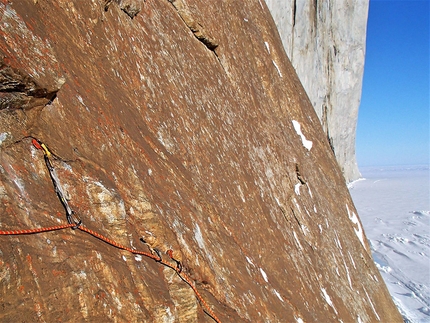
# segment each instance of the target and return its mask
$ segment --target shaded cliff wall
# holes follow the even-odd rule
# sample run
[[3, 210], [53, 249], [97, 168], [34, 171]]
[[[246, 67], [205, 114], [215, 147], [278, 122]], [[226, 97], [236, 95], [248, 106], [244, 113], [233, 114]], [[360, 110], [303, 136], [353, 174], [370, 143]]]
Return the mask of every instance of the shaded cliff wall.
[[[27, 235], [0, 235], [0, 321], [55, 322], [213, 322], [196, 296], [195, 290], [221, 322], [306, 322], [325, 321], [402, 322], [370, 255], [369, 246], [339, 168], [316, 115], [284, 51], [277, 30], [263, 1], [124, 1], [0, 1], [1, 100], [0, 121], [0, 231], [45, 227], [66, 224], [65, 204], [83, 221], [80, 227]], [[120, 250], [82, 229], [93, 230], [129, 248], [146, 251], [151, 257]], [[41, 143], [48, 147], [45, 153], [56, 173], [58, 187], [54, 190], [52, 169], [46, 167]], [[175, 268], [186, 274], [195, 291], [178, 276]], [[159, 256], [174, 269], [157, 262]], [[61, 185], [62, 203], [57, 197]], [[169, 254], [181, 263], [181, 269]]]
[[298, 75], [323, 126], [324, 131], [331, 144], [345, 177], [346, 181], [350, 182], [361, 177], [356, 162], [355, 149], [356, 127], [361, 94], [364, 65], [366, 32], [368, 8], [368, 0], [348, 0], [326, 1], [298, 0], [291, 1], [275, 0], [266, 0], [280, 34], [285, 49]]

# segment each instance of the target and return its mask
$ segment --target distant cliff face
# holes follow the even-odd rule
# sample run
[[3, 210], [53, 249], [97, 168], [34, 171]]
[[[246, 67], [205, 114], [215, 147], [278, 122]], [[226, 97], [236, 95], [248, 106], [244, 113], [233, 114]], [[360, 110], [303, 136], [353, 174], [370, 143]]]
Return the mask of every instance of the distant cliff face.
[[338, 162], [342, 169], [347, 182], [357, 179], [361, 176], [356, 163], [355, 148], [356, 126], [361, 95], [364, 66], [368, 0], [310, 1], [305, 0], [301, 1], [265, 0], [268, 6], [277, 26], [287, 54], [299, 77], [323, 126], [324, 131], [332, 146]]
[[[369, 246], [339, 168], [316, 115], [295, 72], [288, 59], [264, 1], [166, 1], [108, 1], [31, 0], [25, 1], [0, 1], [0, 248], [0, 322], [213, 322], [214, 317], [218, 322], [402, 322], [370, 255]], [[44, 227], [50, 228], [42, 233], [9, 232]], [[65, 228], [66, 214], [71, 218], [71, 227]]]

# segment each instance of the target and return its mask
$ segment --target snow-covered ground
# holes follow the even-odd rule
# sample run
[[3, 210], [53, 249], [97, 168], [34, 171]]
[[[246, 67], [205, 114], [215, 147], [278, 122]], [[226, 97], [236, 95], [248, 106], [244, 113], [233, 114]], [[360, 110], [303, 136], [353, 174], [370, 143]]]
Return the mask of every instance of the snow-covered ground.
[[397, 166], [399, 167], [360, 168], [363, 178], [349, 185], [350, 191], [371, 246], [374, 260], [382, 275], [391, 294], [405, 321], [415, 323], [430, 322], [430, 211], [429, 166]]

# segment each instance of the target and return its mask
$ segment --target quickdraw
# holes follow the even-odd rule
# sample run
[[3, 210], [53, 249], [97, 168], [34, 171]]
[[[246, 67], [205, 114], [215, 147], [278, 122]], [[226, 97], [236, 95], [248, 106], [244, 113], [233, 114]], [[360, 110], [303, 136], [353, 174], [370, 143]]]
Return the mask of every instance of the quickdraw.
[[76, 217], [74, 212], [69, 205], [62, 187], [54, 167], [50, 159], [53, 155], [49, 150], [46, 145], [38, 140], [33, 138], [32, 143], [34, 147], [40, 150], [43, 150], [45, 163], [49, 172], [51, 180], [52, 180], [55, 191], [60, 201], [64, 207], [66, 212], [66, 217], [69, 224], [75, 224], [75, 226], [71, 228], [75, 229], [79, 227], [82, 223], [82, 221]]
[[[179, 277], [191, 287], [200, 303], [203, 307], [204, 312], [216, 322], [221, 323], [221, 322], [206, 302], [197, 289], [188, 275], [183, 272], [181, 263], [173, 257], [173, 252], [170, 248], [166, 253], [175, 264], [175, 265], [163, 259], [159, 250], [155, 249], [150, 249], [151, 253], [138, 250], [124, 246], [88, 228], [83, 225], [81, 219], [77, 218], [74, 212], [68, 203], [54, 167], [51, 162], [50, 158], [57, 158], [54, 154], [50, 152], [46, 145], [39, 140], [33, 138], [32, 143], [34, 147], [40, 150], [43, 150], [45, 163], [47, 167], [57, 195], [66, 211], [66, 216], [68, 224], [43, 228], [20, 230], [10, 230], [4, 231], [0, 230], [0, 235], [20, 235], [41, 233], [44, 232], [60, 230], [68, 228], [77, 229], [103, 241], [104, 242], [119, 249], [127, 251], [131, 253], [145, 256], [152, 259], [161, 264], [175, 270]], [[145, 240], [140, 240], [146, 244]]]

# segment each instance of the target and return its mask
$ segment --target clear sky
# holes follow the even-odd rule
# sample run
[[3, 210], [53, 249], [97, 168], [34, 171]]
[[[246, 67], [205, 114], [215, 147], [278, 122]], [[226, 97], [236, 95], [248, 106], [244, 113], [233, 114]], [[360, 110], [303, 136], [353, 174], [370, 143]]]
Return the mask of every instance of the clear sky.
[[430, 1], [394, 1], [370, 0], [367, 31], [366, 53], [362, 95], [357, 128], [356, 154], [359, 167], [368, 166], [391, 165], [404, 165], [429, 164], [429, 99], [430, 49], [429, 29]]

